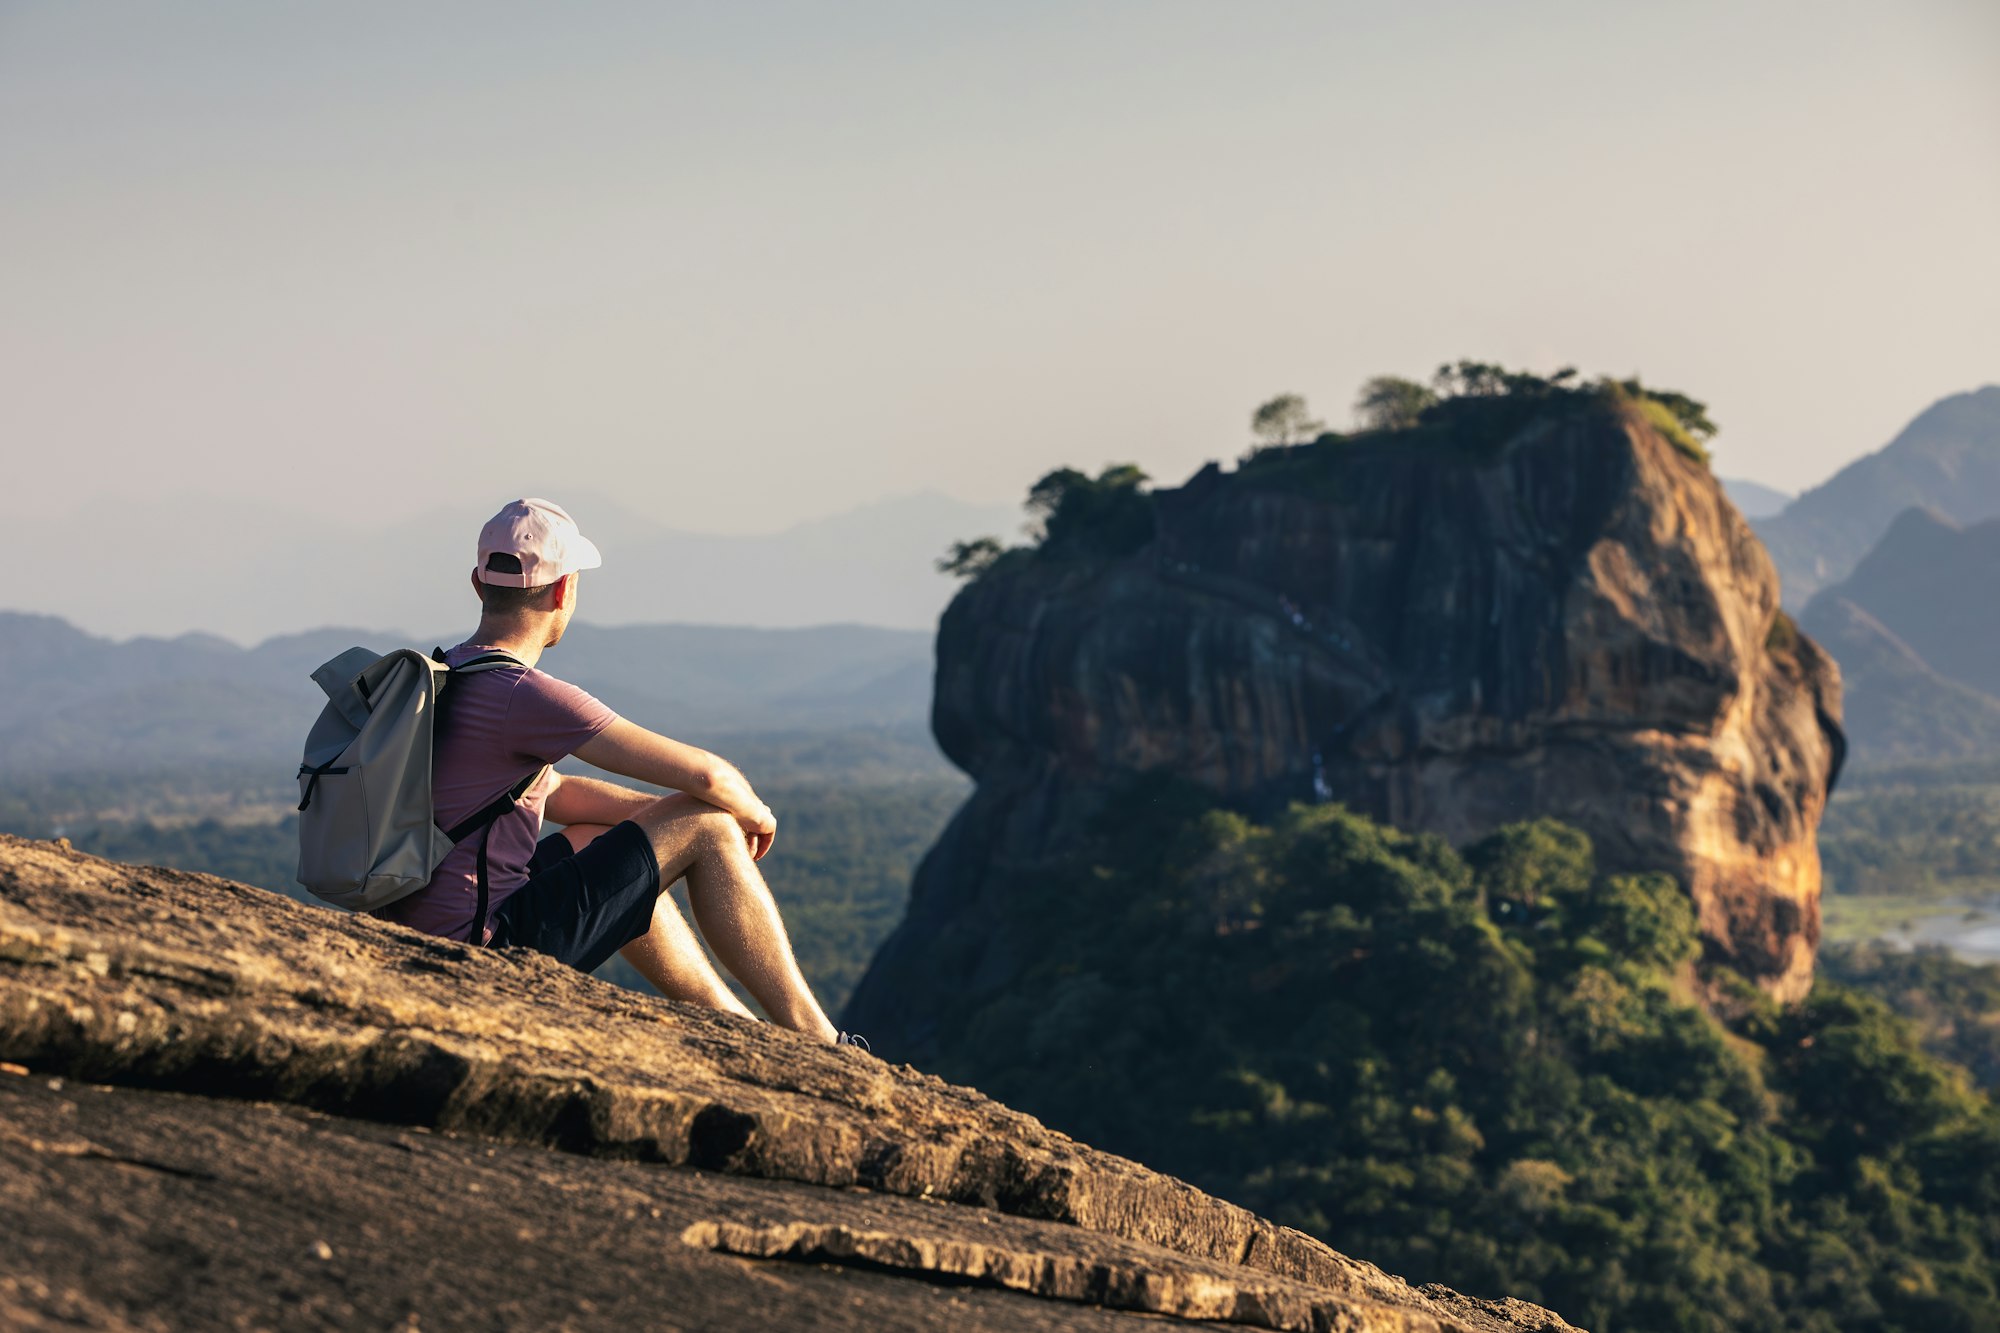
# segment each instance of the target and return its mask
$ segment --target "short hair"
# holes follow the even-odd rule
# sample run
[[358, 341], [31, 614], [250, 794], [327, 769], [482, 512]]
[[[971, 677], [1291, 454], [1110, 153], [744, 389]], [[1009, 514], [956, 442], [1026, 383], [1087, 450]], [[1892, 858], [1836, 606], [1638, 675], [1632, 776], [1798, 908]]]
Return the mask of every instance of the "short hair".
[[[543, 609], [538, 604], [544, 595], [554, 584], [548, 583], [531, 587], [517, 587], [494, 584], [480, 580], [479, 587], [482, 604], [486, 611], [501, 616], [516, 616], [525, 612]], [[497, 573], [521, 574], [521, 564], [518, 557], [509, 553], [495, 552], [488, 556], [485, 568]]]

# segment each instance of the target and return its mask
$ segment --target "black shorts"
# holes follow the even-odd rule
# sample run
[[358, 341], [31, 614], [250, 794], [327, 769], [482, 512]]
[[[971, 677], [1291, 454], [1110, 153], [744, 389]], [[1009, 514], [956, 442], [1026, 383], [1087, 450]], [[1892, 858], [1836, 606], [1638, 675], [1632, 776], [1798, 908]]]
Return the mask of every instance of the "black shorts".
[[647, 834], [636, 824], [625, 820], [575, 852], [564, 834], [554, 833], [541, 840], [529, 865], [530, 881], [506, 899], [496, 912], [491, 946], [534, 948], [584, 972], [594, 971], [622, 947], [648, 932], [661, 886], [658, 865]]

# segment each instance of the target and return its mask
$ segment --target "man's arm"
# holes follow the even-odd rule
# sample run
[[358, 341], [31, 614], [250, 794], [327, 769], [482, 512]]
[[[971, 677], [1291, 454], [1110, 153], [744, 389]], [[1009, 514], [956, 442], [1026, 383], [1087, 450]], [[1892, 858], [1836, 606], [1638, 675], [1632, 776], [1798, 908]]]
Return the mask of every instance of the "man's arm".
[[734, 814], [751, 839], [753, 853], [760, 858], [768, 851], [776, 831], [776, 819], [735, 766], [708, 751], [667, 738], [621, 718], [575, 751], [577, 757], [601, 769], [685, 793]]
[[635, 816], [658, 798], [654, 795], [595, 778], [556, 773], [544, 809], [544, 818], [563, 825], [586, 824], [614, 825]]

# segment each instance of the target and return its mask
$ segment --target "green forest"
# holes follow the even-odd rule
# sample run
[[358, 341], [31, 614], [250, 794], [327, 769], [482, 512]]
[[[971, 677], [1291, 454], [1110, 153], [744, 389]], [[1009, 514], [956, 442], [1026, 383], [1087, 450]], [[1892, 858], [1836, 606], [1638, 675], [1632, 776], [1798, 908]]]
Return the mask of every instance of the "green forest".
[[1711, 1011], [1694, 1002], [1695, 926], [1684, 893], [1667, 877], [1599, 875], [1584, 836], [1552, 822], [1514, 825], [1462, 851], [1376, 825], [1336, 806], [1299, 807], [1267, 827], [1152, 785], [1110, 810], [1092, 853], [1023, 878], [1005, 927], [1037, 942], [1019, 985], [941, 1013], [946, 1077], [971, 1082], [1081, 1138], [1165, 1169], [1415, 1280], [1536, 1299], [1592, 1330], [1964, 1330], [2000, 1328], [2000, 1116], [1963, 1069], [1926, 1051], [1912, 1023], [1855, 987], [1826, 979], [1800, 1007], [1781, 1009], [1724, 973]]
[[1874, 941], [1831, 945], [1820, 950], [1818, 974], [1822, 979], [1875, 994], [1911, 1023], [1925, 1048], [1946, 1060], [1962, 1065], [1988, 1094], [2000, 1089], [2000, 965], [1966, 963], [1937, 945], [1904, 950]]
[[1818, 833], [1828, 893], [1929, 898], [2000, 893], [2000, 787], [1983, 772], [1941, 768], [1845, 774]]

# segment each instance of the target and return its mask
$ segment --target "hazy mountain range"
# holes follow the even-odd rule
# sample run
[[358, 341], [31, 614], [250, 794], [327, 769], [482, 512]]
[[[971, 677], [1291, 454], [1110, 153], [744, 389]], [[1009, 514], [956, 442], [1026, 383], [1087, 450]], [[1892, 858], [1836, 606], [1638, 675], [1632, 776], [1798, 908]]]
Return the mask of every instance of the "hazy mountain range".
[[[109, 635], [176, 634], [193, 624], [245, 644], [330, 624], [469, 627], [477, 612], [466, 580], [475, 562], [478, 525], [513, 494], [494, 492], [473, 503], [394, 522], [338, 524], [280, 507], [189, 496], [144, 502], [110, 500], [30, 512], [8, 533], [13, 549], [63, 552], [9, 587], [15, 609], [52, 614]], [[681, 623], [789, 627], [850, 623], [929, 630], [956, 588], [933, 564], [951, 541], [987, 534], [1013, 536], [1022, 524], [1018, 509], [970, 504], [934, 493], [907, 495], [764, 535], [712, 535], [643, 515], [633, 503], [580, 491], [556, 496], [605, 554], [605, 565], [584, 577], [579, 615], [597, 625]]]
[[[288, 779], [323, 696], [308, 676], [322, 661], [355, 644], [378, 649], [457, 642], [464, 631], [425, 638], [334, 628], [276, 637], [248, 650], [209, 634], [115, 641], [87, 634], [58, 618], [0, 611], [0, 771], [16, 780], [28, 773], [131, 771], [225, 763], [263, 766]], [[927, 719], [931, 694], [931, 633], [840, 624], [803, 629], [757, 629], [679, 624], [610, 628], [577, 622], [543, 664], [643, 724], [701, 744], [725, 733], [832, 732], [859, 727], [920, 728]]]
[[1906, 509], [1846, 579], [1817, 593], [1801, 618], [1801, 626], [1833, 654], [1842, 669], [1845, 719], [1857, 763], [1882, 763], [1969, 759], [2000, 754], [2000, 615], [1996, 615], [1992, 590], [2000, 586], [2000, 518], [1962, 527], [1933, 509]]
[[1785, 604], [1795, 610], [1804, 607], [1820, 589], [1844, 579], [1882, 538], [1898, 515], [1913, 507], [1929, 507], [1959, 525], [2000, 516], [2000, 385], [1945, 397], [1921, 413], [1885, 447], [1846, 466], [1821, 485], [1805, 491], [1776, 515], [1760, 518], [1745, 509], [1780, 570]]
[[1856, 764], [1920, 763], [1986, 757], [2000, 751], [2000, 620], [1990, 590], [2000, 586], [2000, 385], [1942, 398], [1919, 415], [1884, 447], [1854, 462], [1773, 513], [1759, 512], [1777, 493], [1741, 481], [1724, 483], [1769, 550], [1781, 574], [1784, 601], [1807, 632], [1831, 652], [1842, 669], [1846, 723]]

